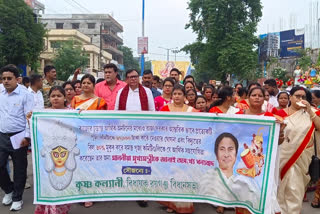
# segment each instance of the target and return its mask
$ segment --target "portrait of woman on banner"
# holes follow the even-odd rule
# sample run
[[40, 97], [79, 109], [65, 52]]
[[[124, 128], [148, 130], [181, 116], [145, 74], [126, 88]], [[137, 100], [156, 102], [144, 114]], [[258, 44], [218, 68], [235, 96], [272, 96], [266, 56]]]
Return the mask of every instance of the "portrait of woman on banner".
[[230, 133], [223, 133], [218, 136], [216, 140], [214, 149], [217, 161], [218, 161], [218, 167], [208, 170], [202, 178], [200, 184], [200, 193], [198, 194], [211, 196], [228, 202], [237, 201], [246, 202], [254, 208], [258, 208], [260, 201], [260, 196], [261, 190], [256, 183], [255, 183], [249, 178], [245, 176], [239, 175], [234, 175], [234, 166], [236, 162], [239, 146], [238, 140]]

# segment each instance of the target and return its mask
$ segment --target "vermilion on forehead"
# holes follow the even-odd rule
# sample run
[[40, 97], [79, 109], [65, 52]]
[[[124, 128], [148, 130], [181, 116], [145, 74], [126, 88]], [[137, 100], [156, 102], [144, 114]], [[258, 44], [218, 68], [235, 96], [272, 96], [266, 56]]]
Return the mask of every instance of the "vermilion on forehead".
[[295, 95], [306, 95], [305, 91], [301, 89], [301, 90], [296, 91], [294, 94]]

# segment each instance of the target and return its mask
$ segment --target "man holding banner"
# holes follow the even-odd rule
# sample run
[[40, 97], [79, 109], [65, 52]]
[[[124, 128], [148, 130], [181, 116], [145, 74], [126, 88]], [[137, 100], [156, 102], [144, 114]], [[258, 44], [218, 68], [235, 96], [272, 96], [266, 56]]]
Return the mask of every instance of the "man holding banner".
[[[181, 113], [175, 114], [163, 112], [159, 113], [99, 112], [81, 112], [81, 116], [70, 111], [60, 112], [40, 112], [33, 112], [32, 124], [34, 160], [35, 190], [35, 203], [56, 205], [88, 201], [128, 200], [141, 201], [145, 200], [181, 202], [186, 203], [196, 202], [207, 203], [227, 207], [242, 207], [255, 214], [271, 214], [271, 199], [273, 184], [279, 127], [273, 118], [239, 116], [235, 115], [219, 116], [202, 113]], [[43, 140], [52, 135], [50, 124], [58, 124], [62, 127], [71, 127], [74, 131], [76, 142], [71, 145], [76, 145], [80, 152], [75, 157], [75, 166], [72, 178], [68, 185], [58, 190], [50, 183], [55, 183], [54, 176], [51, 180], [43, 179], [48, 177], [48, 173], [44, 167], [46, 160], [37, 151], [43, 151], [47, 144]], [[251, 141], [252, 145], [259, 144], [262, 149], [262, 155], [258, 156], [246, 147]], [[63, 148], [51, 147], [60, 157], [66, 154], [64, 148], [70, 153], [72, 149], [62, 145]], [[264, 159], [261, 174], [255, 173], [257, 161]], [[57, 138], [64, 138], [63, 133], [57, 132]], [[216, 142], [215, 147], [212, 142]]]
[[155, 111], [155, 108], [154, 101], [152, 93], [150, 89], [143, 86], [139, 83], [139, 74], [135, 69], [131, 69], [126, 72], [126, 77], [127, 85], [122, 89], [118, 92], [115, 105], [115, 110], [139, 111]]

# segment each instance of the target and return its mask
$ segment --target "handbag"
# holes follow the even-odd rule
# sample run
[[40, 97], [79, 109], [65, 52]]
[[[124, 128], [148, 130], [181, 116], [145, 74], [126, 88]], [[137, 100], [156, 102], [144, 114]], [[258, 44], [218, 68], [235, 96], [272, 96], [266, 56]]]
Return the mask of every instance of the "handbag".
[[314, 134], [314, 147], [315, 153], [312, 157], [311, 164], [309, 166], [309, 173], [312, 182], [317, 182], [319, 180], [320, 176], [320, 160], [317, 155], [317, 149], [316, 138]]

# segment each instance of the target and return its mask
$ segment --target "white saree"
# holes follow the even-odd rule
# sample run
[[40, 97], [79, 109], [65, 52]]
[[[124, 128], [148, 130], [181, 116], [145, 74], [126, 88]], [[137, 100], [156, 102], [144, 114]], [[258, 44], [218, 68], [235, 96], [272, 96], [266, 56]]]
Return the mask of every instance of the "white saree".
[[277, 195], [279, 204], [283, 214], [300, 214], [301, 212], [303, 199], [307, 185], [310, 180], [310, 176], [308, 175], [308, 171], [312, 156], [314, 152], [313, 142], [315, 129], [308, 113], [303, 110], [299, 110], [286, 118], [287, 126], [284, 131], [285, 139], [279, 148], [280, 152], [280, 181]]

